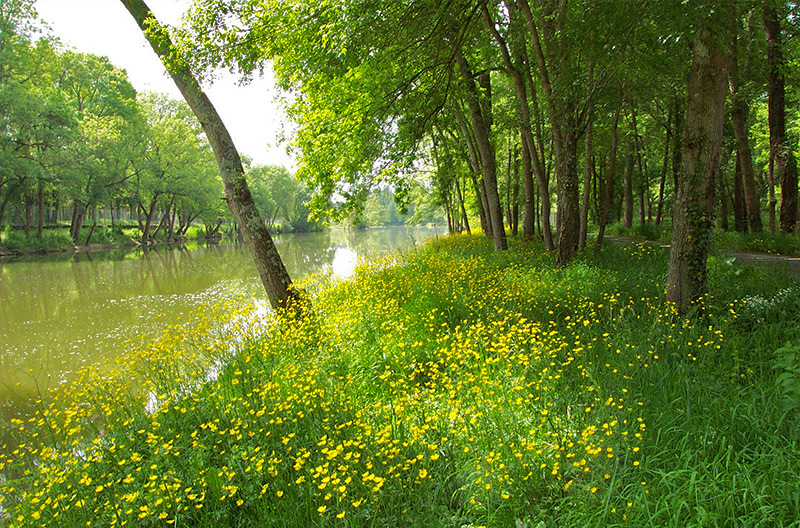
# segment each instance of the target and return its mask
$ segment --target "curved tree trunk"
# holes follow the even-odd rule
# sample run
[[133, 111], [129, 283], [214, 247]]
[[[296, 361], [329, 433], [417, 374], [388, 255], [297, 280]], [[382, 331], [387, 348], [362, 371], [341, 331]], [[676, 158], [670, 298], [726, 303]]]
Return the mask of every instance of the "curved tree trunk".
[[201, 124], [214, 152], [224, 186], [226, 200], [236, 223], [241, 229], [247, 246], [250, 250], [271, 305], [275, 308], [289, 306], [299, 299], [299, 294], [292, 286], [292, 282], [261, 216], [253, 200], [244, 175], [244, 169], [237, 149], [221, 118], [193, 75], [174, 48], [164, 27], [159, 24], [143, 0], [120, 0], [138, 24], [153, 49], [166, 66], [170, 75], [189, 106]]
[[[532, 205], [534, 200], [533, 193], [534, 191], [531, 172], [535, 173], [540, 195], [547, 198], [545, 211], [543, 206], [542, 217], [542, 222], [546, 226], [543, 230], [545, 247], [549, 252], [555, 249], [549, 224], [549, 217], [550, 211], [548, 183], [540, 159], [533, 133], [528, 91], [526, 87], [526, 80], [517, 64], [523, 64], [522, 57], [524, 53], [521, 49], [515, 49], [516, 65], [512, 59], [508, 45], [497, 29], [491, 17], [486, 4], [482, 4], [482, 10], [487, 27], [498, 45], [502, 55], [506, 70], [513, 81], [516, 91], [521, 122], [520, 128], [523, 150], [527, 149], [527, 153], [523, 152], [523, 159], [528, 162], [523, 164], [523, 176], [526, 200], [526, 214], [534, 214], [535, 210]], [[523, 233], [524, 238], [529, 239], [533, 237], [533, 218], [524, 220]], [[514, 4], [510, 2], [505, 2], [506, 7], [514, 13]], [[525, 42], [522, 38], [518, 42]]]

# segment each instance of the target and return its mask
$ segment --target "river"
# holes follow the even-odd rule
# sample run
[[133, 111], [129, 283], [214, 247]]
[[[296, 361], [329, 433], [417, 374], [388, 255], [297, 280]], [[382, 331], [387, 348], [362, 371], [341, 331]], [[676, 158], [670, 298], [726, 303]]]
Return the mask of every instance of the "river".
[[[70, 379], [71, 374], [82, 367], [117, 355], [133, 341], [150, 339], [200, 306], [243, 296], [257, 304], [265, 303], [265, 295], [246, 247], [236, 244], [205, 245], [194, 243], [178, 249], [162, 247], [145, 253], [140, 249], [125, 249], [0, 260], [0, 403], [6, 410], [36, 397], [38, 393]], [[410, 247], [443, 232], [442, 229], [393, 227], [362, 230], [345, 230], [275, 236], [275, 242], [290, 274], [296, 280], [318, 271], [330, 270], [334, 276], [345, 277], [351, 273], [360, 258], [382, 252]]]

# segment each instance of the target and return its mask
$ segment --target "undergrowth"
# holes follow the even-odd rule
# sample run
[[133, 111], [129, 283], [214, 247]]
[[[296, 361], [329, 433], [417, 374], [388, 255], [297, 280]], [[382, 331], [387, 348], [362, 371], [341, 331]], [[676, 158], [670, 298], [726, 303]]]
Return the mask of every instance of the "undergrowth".
[[778, 274], [728, 263], [710, 266], [710, 292], [691, 316], [680, 316], [663, 302], [667, 252], [644, 244], [589, 248], [562, 270], [540, 246], [512, 239], [510, 251], [496, 254], [484, 237], [455, 236], [430, 242], [419, 249], [362, 263], [352, 278], [338, 282], [320, 275], [304, 283], [312, 307], [299, 317], [278, 314], [257, 320], [245, 304], [215, 308], [190, 327], [174, 327], [160, 340], [131, 351], [120, 364], [88, 369], [81, 380], [42, 396], [36, 413], [14, 422], [15, 445], [7, 446], [2, 465], [2, 522], [11, 526], [417, 526], [421, 527], [690, 526], [800, 526], [800, 453], [797, 434], [797, 354], [800, 289]]

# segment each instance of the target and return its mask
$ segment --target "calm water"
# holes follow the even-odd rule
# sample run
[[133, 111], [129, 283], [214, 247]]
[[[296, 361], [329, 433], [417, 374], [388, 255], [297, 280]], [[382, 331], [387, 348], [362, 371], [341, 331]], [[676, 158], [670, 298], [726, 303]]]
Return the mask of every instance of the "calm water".
[[[162, 248], [145, 254], [140, 250], [120, 250], [71, 255], [57, 255], [0, 262], [0, 402], [7, 404], [24, 401], [70, 377], [71, 373], [84, 366], [118, 354], [130, 339], [144, 339], [156, 335], [200, 305], [244, 295], [257, 302], [264, 302], [265, 296], [247, 249], [237, 244], [177, 249]], [[339, 276], [348, 276], [361, 257], [418, 244], [443, 230], [405, 227], [276, 236], [276, 244], [292, 277], [299, 279], [311, 273], [327, 269]]]

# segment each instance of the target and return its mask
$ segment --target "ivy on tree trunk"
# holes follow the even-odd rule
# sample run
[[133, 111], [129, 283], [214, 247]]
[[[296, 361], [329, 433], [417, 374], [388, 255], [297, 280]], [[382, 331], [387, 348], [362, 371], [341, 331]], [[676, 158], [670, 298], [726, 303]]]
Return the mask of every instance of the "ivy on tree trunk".
[[692, 63], [688, 79], [688, 97], [682, 145], [683, 152], [673, 216], [673, 234], [665, 300], [675, 304], [680, 311], [685, 311], [706, 292], [706, 263], [711, 241], [711, 232], [717, 204], [716, 189], [723, 129], [728, 70], [730, 59], [730, 48], [720, 29], [730, 19], [731, 5], [722, 1], [721, 9], [705, 20], [695, 35]]

